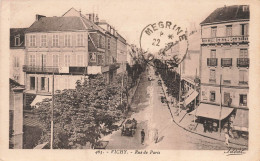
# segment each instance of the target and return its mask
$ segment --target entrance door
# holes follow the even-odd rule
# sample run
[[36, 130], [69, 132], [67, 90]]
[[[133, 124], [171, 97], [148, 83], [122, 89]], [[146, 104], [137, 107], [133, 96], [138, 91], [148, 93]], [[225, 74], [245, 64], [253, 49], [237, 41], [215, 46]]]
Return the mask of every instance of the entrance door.
[[35, 77], [30, 77], [30, 88], [31, 90], [35, 90]]

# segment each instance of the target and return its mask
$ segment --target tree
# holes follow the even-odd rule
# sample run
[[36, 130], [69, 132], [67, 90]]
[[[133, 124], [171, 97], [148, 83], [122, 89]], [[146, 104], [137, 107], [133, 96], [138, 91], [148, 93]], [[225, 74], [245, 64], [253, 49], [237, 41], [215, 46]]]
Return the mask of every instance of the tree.
[[[101, 135], [116, 129], [118, 128], [114, 124], [122, 118], [123, 112], [120, 108], [120, 95], [123, 89], [121, 87], [120, 80], [117, 76], [111, 84], [106, 84], [103, 75], [97, 75], [90, 79], [83, 81], [77, 81], [76, 85], [76, 89], [63, 90], [60, 94], [55, 94], [54, 99], [54, 148], [68, 149], [73, 148], [81, 148], [85, 146], [87, 142], [93, 146], [97, 145]], [[47, 99], [40, 103], [38, 109], [35, 111], [39, 113], [39, 119], [44, 125], [43, 129], [44, 133], [40, 141], [42, 142], [50, 140], [50, 135], [51, 103], [52, 99]], [[101, 128], [100, 124], [104, 124], [105, 130]]]

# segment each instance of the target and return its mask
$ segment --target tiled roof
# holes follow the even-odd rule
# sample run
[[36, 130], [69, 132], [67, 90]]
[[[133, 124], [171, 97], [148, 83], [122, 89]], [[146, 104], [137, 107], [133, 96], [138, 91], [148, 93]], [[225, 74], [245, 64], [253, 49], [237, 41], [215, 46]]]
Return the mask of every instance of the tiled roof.
[[11, 89], [19, 87], [24, 87], [24, 86], [19, 84], [19, 83], [14, 80], [10, 78], [9, 79], [9, 85]]
[[80, 18], [81, 17], [44, 17], [39, 20], [34, 22], [26, 31], [27, 32], [40, 32], [57, 31], [62, 31], [81, 30], [86, 30], [86, 29]]
[[[11, 28], [10, 31], [10, 45], [11, 49], [13, 47], [24, 47], [24, 33], [27, 28]], [[20, 37], [20, 44], [19, 46], [15, 46], [15, 38], [16, 36]]]
[[234, 20], [249, 19], [250, 14], [249, 7], [250, 6], [240, 5], [235, 5], [231, 6], [227, 6], [220, 8], [217, 9], [208, 16], [205, 20], [201, 22], [201, 25], [206, 24], [214, 23], [217, 22], [230, 21]]

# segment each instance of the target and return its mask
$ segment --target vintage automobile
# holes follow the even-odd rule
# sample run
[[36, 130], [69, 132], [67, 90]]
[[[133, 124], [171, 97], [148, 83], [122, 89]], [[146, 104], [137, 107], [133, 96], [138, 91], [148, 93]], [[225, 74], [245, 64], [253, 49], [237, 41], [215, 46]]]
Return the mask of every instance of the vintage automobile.
[[134, 118], [133, 120], [128, 119], [123, 125], [121, 133], [121, 136], [129, 136], [133, 137], [135, 133], [137, 126], [137, 122]]

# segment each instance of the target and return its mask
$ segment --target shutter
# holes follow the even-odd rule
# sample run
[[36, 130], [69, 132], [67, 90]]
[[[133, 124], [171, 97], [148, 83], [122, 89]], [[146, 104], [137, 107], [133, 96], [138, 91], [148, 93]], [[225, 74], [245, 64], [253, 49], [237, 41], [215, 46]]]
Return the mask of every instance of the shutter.
[[36, 42], [36, 47], [39, 47], [40, 45], [40, 34], [35, 34]]
[[64, 33], [60, 33], [59, 36], [59, 46], [62, 47], [64, 46]]
[[52, 45], [52, 34], [48, 34], [47, 37], [48, 47], [51, 47]]
[[52, 54], [51, 53], [47, 53], [46, 56], [46, 66], [52, 66]]
[[74, 33], [71, 34], [72, 38], [72, 46], [75, 47], [76, 45], [76, 34]]
[[247, 82], [248, 82], [248, 71], [244, 71], [244, 81]]
[[239, 72], [239, 81], [243, 81], [243, 71], [241, 69]]
[[60, 53], [59, 56], [59, 66], [62, 67], [64, 66], [64, 53]]

